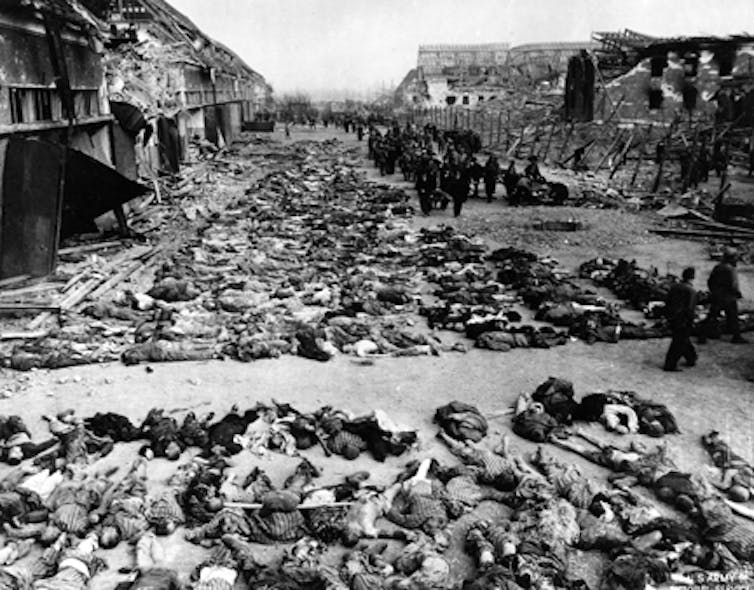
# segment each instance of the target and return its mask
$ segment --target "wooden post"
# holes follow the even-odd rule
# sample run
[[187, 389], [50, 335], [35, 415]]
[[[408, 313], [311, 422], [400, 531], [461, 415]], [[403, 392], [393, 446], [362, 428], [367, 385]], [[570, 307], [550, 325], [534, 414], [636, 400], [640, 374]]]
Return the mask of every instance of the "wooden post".
[[698, 128], [696, 128], [694, 134], [691, 149], [689, 153], [688, 168], [684, 177], [682, 180], [682, 192], [685, 192], [688, 188], [690, 184], [691, 178], [692, 173], [695, 167], [698, 139]]
[[536, 149], [538, 142], [539, 134], [540, 132], [541, 120], [538, 120], [536, 126], [535, 126], [533, 142], [529, 149], [529, 155], [535, 155]]
[[519, 158], [519, 151], [525, 135], [526, 125], [527, 124], [523, 123], [522, 126], [520, 135], [518, 139], [515, 143], [514, 157]]
[[593, 148], [597, 145], [599, 141], [605, 133], [608, 128], [609, 123], [610, 123], [625, 99], [625, 94], [623, 94], [618, 102], [614, 105], [612, 110], [608, 119], [603, 122], [603, 126], [602, 131], [595, 139], [594, 143], [586, 150], [583, 156], [583, 160], [585, 163], [587, 157]]
[[646, 136], [642, 144], [640, 152], [637, 158], [637, 162], [634, 168], [632, 176], [630, 180], [629, 186], [633, 187], [639, 172], [641, 164], [646, 154], [646, 149], [647, 145], [651, 139], [651, 135], [653, 127], [653, 124], [650, 124], [648, 128]]
[[594, 170], [595, 173], [599, 172], [605, 162], [610, 155], [614, 150], [621, 140], [624, 134], [623, 130], [619, 130], [614, 140], [610, 145], [599, 161], [597, 165]]
[[505, 147], [506, 151], [509, 150], [510, 146], [511, 119], [511, 113], [509, 109], [507, 112], [506, 136], [506, 142]]
[[496, 145], [500, 145], [501, 141], [501, 137], [502, 117], [502, 112], [501, 110], [498, 114], [497, 123], [497, 136]]
[[544, 153], [542, 154], [542, 158], [543, 165], [546, 161], [548, 156], [551, 143], [556, 125], [555, 123], [551, 123], [550, 130], [546, 144], [544, 149]]
[[559, 152], [557, 160], [561, 162], [564, 155], [572, 133], [576, 124], [572, 121], [565, 135], [564, 141]]
[[629, 135], [628, 139], [624, 147], [620, 152], [618, 157], [610, 173], [609, 178], [612, 179], [615, 174], [622, 163], [627, 154], [631, 147], [634, 136], [633, 130]]
[[654, 180], [651, 192], [654, 193], [659, 189], [659, 185], [661, 181], [664, 164], [666, 159], [667, 149], [668, 148], [667, 143], [670, 138], [676, 121], [674, 119], [670, 124], [667, 133], [665, 137], [665, 151], [660, 159], [660, 161], [658, 164], [658, 168], [657, 173]]

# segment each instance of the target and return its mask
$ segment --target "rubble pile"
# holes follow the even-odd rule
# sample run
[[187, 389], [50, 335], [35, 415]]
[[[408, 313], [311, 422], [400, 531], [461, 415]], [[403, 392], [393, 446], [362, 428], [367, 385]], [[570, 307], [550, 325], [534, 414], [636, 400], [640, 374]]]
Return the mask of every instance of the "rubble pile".
[[137, 107], [148, 116], [169, 115], [179, 111], [181, 107], [177, 93], [173, 90], [177, 85], [177, 81], [169, 79], [170, 71], [168, 65], [178, 63], [182, 60], [191, 63], [195, 62], [195, 58], [183, 43], [166, 44], [150, 39], [145, 39], [138, 43], [121, 45], [107, 52], [103, 57], [105, 69], [108, 74], [108, 90], [111, 99], [126, 102]]

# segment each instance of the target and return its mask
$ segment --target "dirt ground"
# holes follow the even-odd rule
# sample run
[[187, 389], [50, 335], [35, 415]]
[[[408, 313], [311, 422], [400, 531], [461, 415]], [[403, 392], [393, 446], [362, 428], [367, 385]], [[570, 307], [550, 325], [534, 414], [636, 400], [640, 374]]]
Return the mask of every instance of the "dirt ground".
[[[168, 409], [225, 412], [236, 402], [241, 408], [272, 399], [287, 402], [306, 412], [327, 404], [363, 413], [381, 407], [395, 420], [419, 429], [422, 447], [382, 465], [366, 457], [350, 463], [340, 458], [326, 458], [319, 448], [304, 453], [323, 471], [322, 483], [331, 483], [356, 470], [369, 470], [375, 482], [388, 483], [407, 461], [431, 455], [449, 462], [450, 455], [435, 437], [436, 429], [431, 422], [435, 408], [456, 398], [476, 405], [490, 417], [489, 445], [496, 443], [501, 435], [510, 435], [513, 449], [530, 453], [535, 447], [510, 433], [510, 417], [502, 414], [521, 392], [530, 392], [550, 375], [573, 380], [578, 395], [609, 389], [632, 390], [668, 405], [676, 416], [682, 432], [665, 440], [680, 469], [706, 472], [710, 463], [700, 444], [699, 437], [713, 428], [721, 431], [739, 454], [754, 462], [754, 443], [750, 424], [754, 406], [754, 344], [734, 345], [722, 340], [699, 346], [699, 365], [679, 373], [664, 373], [660, 369], [668, 340], [587, 345], [578, 340], [550, 350], [518, 349], [505, 353], [476, 350], [437, 357], [387, 358], [376, 360], [373, 366], [363, 366], [344, 356], [323, 364], [291, 356], [246, 364], [229, 361], [194, 362], [130, 367], [119, 364], [99, 365], [23, 374], [4, 372], [0, 375], [0, 388], [10, 393], [0, 401], [1, 414], [20, 414], [40, 438], [48, 433], [40, 416], [72, 408], [82, 417], [98, 411], [116, 411], [138, 422], [153, 405]], [[525, 227], [529, 219], [574, 217], [585, 220], [602, 239], [614, 242], [607, 247], [587, 231], [579, 236], [564, 235], [533, 244], [531, 248], [556, 257], [568, 269], [593, 256], [627, 256], [675, 273], [688, 264], [697, 265], [699, 278], [705, 277], [712, 264], [702, 243], [664, 240], [645, 231], [657, 221], [650, 216], [623, 212], [561, 209], [510, 210], [499, 201], [470, 200], [460, 220], [440, 213], [414, 219], [416, 226], [443, 223], [463, 228], [488, 228], [486, 237], [491, 245], [506, 243], [505, 231], [495, 230], [496, 220], [515, 218], [522, 228], [515, 240], [525, 240]], [[234, 459], [235, 470], [245, 475], [254, 464], [262, 465], [278, 483], [295, 468], [296, 459], [274, 455], [259, 459], [246, 452]], [[169, 562], [187, 576], [206, 551], [181, 541], [181, 530], [163, 543]], [[131, 563], [129, 549], [123, 546], [105, 555], [111, 569], [93, 580], [92, 589], [111, 588], [121, 577], [116, 570]], [[127, 465], [135, 456], [137, 445], [122, 445], [101, 463], [105, 465]], [[150, 480], [157, 486], [163, 484], [176, 465], [157, 459], [149, 465]], [[354, 138], [332, 130], [294, 130], [292, 139], [337, 137], [355, 143]], [[754, 294], [754, 268], [742, 266], [740, 273], [748, 307]], [[458, 576], [468, 571], [469, 562], [456, 548], [452, 554]], [[606, 475], [569, 455], [597, 478]], [[259, 549], [262, 559], [281, 549]], [[612, 438], [599, 427], [593, 432], [607, 441]], [[608, 236], [603, 227], [615, 222]], [[459, 524], [456, 535], [459, 539], [464, 532]], [[369, 174], [379, 180], [379, 175], [369, 168]]]

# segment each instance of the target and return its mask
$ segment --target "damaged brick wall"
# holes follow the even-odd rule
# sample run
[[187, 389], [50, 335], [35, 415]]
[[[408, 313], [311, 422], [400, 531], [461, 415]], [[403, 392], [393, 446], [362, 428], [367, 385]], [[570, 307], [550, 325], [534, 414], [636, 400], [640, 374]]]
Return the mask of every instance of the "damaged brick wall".
[[713, 116], [718, 108], [717, 94], [726, 79], [751, 77], [753, 51], [750, 46], [733, 49], [732, 60], [726, 60], [723, 54], [705, 50], [695, 53], [668, 52], [668, 54], [645, 58], [627, 73], [606, 84], [609, 100], [605, 100], [603, 91], [597, 98], [598, 108], [594, 118], [608, 118], [613, 106], [623, 99], [616, 116], [623, 119], [639, 119], [668, 122], [680, 115], [686, 117], [690, 111], [696, 119]]

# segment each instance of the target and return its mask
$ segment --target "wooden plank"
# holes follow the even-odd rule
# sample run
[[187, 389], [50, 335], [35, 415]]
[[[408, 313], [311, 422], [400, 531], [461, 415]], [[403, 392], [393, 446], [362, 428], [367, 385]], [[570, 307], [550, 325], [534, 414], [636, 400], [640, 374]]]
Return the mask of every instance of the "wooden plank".
[[612, 120], [616, 114], [618, 110], [623, 103], [625, 99], [625, 94], [623, 94], [617, 103], [613, 107], [612, 111], [608, 117], [602, 124], [602, 128], [601, 133], [599, 133], [593, 144], [586, 150], [583, 156], [582, 160], [586, 165], [586, 160], [590, 152], [598, 143], [602, 138], [608, 130], [609, 125]]
[[624, 147], [619, 154], [617, 159], [610, 173], [609, 178], [612, 179], [615, 174], [622, 163], [627, 154], [631, 147], [634, 137], [634, 132], [632, 131], [629, 135], [628, 139]]
[[[519, 156], [519, 149], [524, 139], [527, 126], [526, 124], [523, 124], [521, 130], [520, 136], [514, 144], [513, 149], [513, 153], [517, 159]], [[507, 155], [510, 156], [511, 154], [510, 149]]]
[[[87, 295], [108, 279], [107, 275], [120, 265], [145, 256], [156, 249], [145, 246], [143, 247], [135, 247], [120, 253], [102, 268], [100, 275], [87, 281], [82, 285], [70, 293], [64, 300], [60, 302], [60, 308], [64, 311], [71, 309], [86, 298]], [[26, 328], [33, 330], [38, 328], [52, 316], [47, 312], [39, 315], [32, 320]]]
[[35, 311], [59, 312], [61, 308], [59, 305], [52, 305], [48, 303], [36, 303], [30, 302], [28, 303], [0, 303], [0, 312], [12, 312]]
[[551, 123], [550, 130], [546, 144], [543, 153], [541, 157], [543, 164], [547, 162], [546, 161], [548, 156], [551, 143], [554, 133], [555, 127], [556, 127], [555, 123]]
[[752, 234], [728, 232], [728, 233], [706, 230], [691, 230], [669, 229], [650, 229], [649, 231], [658, 235], [677, 236], [702, 237], [721, 239], [723, 238], [749, 241], [754, 240], [754, 235]]
[[76, 303], [74, 307], [80, 305], [85, 299], [94, 299], [102, 295], [115, 286], [139, 270], [144, 268], [146, 262], [155, 256], [161, 251], [161, 247], [155, 247], [153, 250], [138, 258], [127, 267], [110, 278], [100, 285], [92, 292], [86, 295], [83, 301]]
[[624, 135], [623, 130], [619, 130], [615, 138], [601, 158], [598, 163], [594, 170], [595, 173], [599, 172], [602, 167], [604, 163], [613, 152], [622, 139]]
[[17, 284], [25, 281], [31, 278], [30, 275], [19, 275], [19, 276], [7, 278], [0, 281], [0, 288]]
[[565, 136], [564, 141], [560, 149], [558, 156], [558, 161], [562, 161], [566, 149], [572, 133], [575, 127], [575, 123], [571, 123]]
[[49, 291], [57, 290], [61, 289], [59, 284], [46, 283], [42, 283], [17, 289], [5, 290], [0, 291], [0, 298], [17, 297], [31, 294], [42, 293]]
[[91, 271], [91, 269], [87, 269], [73, 276], [63, 287], [61, 291], [65, 293], [82, 281]]
[[646, 155], [646, 147], [651, 139], [651, 135], [653, 127], [653, 124], [650, 124], [647, 131], [647, 134], [642, 144], [639, 157], [638, 157], [632, 176], [630, 180], [629, 186], [633, 187], [639, 172], [642, 162]]
[[38, 339], [47, 336], [49, 332], [46, 330], [38, 330], [36, 331], [9, 331], [0, 333], [0, 340], [25, 340]]
[[124, 246], [123, 242], [119, 241], [110, 241], [65, 248], [57, 250], [59, 255], [63, 255], [81, 253], [89, 252], [107, 249], [115, 247]]

